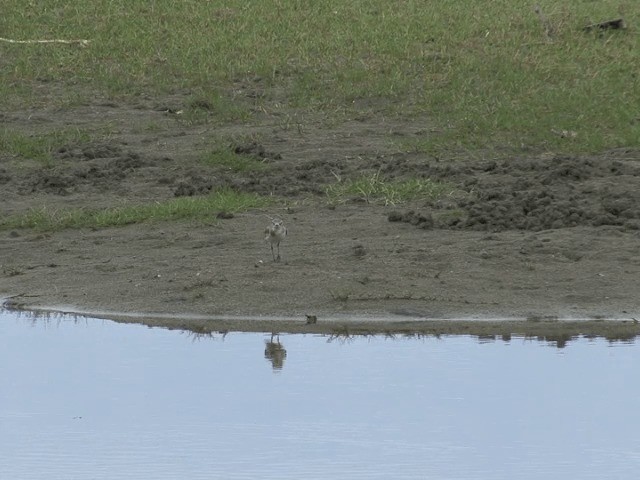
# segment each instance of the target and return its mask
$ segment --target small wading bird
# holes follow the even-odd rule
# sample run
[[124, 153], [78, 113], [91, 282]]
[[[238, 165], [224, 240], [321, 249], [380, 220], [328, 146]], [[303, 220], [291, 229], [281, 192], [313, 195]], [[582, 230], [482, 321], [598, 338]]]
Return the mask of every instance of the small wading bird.
[[[284, 239], [287, 234], [287, 229], [284, 225], [282, 220], [278, 219], [272, 219], [272, 224], [266, 227], [264, 232], [266, 235], [264, 240], [270, 243], [272, 255], [274, 261], [278, 261], [281, 259], [279, 249], [280, 242]], [[275, 255], [274, 250], [274, 245], [276, 246], [277, 252], [277, 256]]]

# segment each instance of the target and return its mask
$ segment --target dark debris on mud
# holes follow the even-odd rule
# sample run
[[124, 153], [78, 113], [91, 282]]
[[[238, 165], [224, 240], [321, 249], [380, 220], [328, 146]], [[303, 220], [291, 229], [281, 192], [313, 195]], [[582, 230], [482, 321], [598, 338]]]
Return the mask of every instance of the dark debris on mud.
[[469, 165], [425, 166], [424, 173], [430, 178], [454, 183], [460, 187], [464, 194], [445, 202], [437, 201], [425, 207], [424, 211], [393, 212], [389, 217], [389, 221], [402, 221], [424, 228], [431, 222], [420, 220], [433, 217], [436, 226], [442, 228], [495, 231], [514, 230], [536, 231], [581, 226], [593, 226], [612, 225], [634, 230], [640, 229], [640, 191], [638, 187], [640, 179], [640, 163], [632, 160], [611, 160], [605, 157], [585, 157], [555, 156], [550, 158], [500, 161], [493, 161], [475, 166]]
[[80, 147], [62, 147], [54, 153], [54, 166], [44, 166], [30, 170], [19, 181], [21, 193], [26, 194], [41, 192], [57, 195], [67, 195], [81, 188], [89, 187], [98, 191], [102, 191], [112, 188], [132, 173], [149, 164], [148, 160], [143, 159], [138, 153], [126, 151], [116, 145], [100, 144], [98, 145], [87, 145]]

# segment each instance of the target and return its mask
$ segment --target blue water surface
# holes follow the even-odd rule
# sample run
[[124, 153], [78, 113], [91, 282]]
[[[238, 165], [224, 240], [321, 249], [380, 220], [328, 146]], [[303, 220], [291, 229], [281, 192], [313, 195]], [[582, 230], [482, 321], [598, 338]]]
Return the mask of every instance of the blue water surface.
[[0, 478], [14, 480], [219, 479], [484, 479], [601, 478], [636, 479], [640, 470], [640, 384], [637, 380], [640, 345], [578, 338], [561, 350], [546, 343], [514, 337], [511, 341], [480, 342], [469, 336], [414, 338], [361, 337], [342, 339], [311, 335], [281, 335], [279, 340], [287, 355], [280, 371], [265, 357], [265, 345], [271, 335], [240, 333], [201, 338], [184, 332], [84, 318], [61, 317], [37, 319], [0, 312]]

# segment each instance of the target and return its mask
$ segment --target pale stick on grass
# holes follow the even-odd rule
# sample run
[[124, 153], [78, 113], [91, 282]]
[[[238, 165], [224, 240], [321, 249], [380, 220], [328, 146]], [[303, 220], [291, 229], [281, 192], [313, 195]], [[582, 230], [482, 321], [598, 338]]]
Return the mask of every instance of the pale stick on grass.
[[64, 44], [78, 44], [82, 46], [88, 46], [91, 40], [81, 39], [66, 40], [64, 39], [52, 39], [30, 40], [19, 40], [11, 39], [0, 37], [0, 41], [16, 44], [49, 44], [53, 43]]

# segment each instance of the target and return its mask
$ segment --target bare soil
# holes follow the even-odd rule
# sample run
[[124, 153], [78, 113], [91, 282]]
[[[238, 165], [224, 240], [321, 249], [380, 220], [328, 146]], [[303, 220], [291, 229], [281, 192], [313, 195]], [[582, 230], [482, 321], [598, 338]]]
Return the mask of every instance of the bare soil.
[[[0, 153], [1, 216], [37, 209], [98, 208], [162, 201], [180, 196], [205, 195], [222, 187], [284, 198], [287, 205], [220, 218], [212, 210], [210, 222], [153, 223], [95, 230], [69, 230], [46, 234], [28, 230], [0, 231], [0, 296], [13, 297], [10, 306], [103, 312], [107, 316], [126, 318], [113, 312], [145, 314], [135, 321], [206, 330], [206, 318], [217, 318], [211, 328], [269, 329], [269, 323], [281, 319], [280, 329], [316, 331], [359, 325], [362, 331], [409, 330], [425, 320], [443, 330], [469, 331], [470, 324], [451, 320], [503, 318], [550, 326], [559, 319], [617, 320], [625, 336], [640, 333], [635, 318], [639, 318], [640, 242], [640, 151], [623, 149], [587, 156], [527, 152], [501, 159], [482, 158], [482, 151], [471, 158], [434, 158], [397, 147], [404, 140], [432, 134], [427, 120], [388, 118], [371, 108], [359, 116], [331, 124], [322, 117], [282, 109], [256, 110], [248, 123], [218, 125], [206, 104], [198, 105], [207, 121], [188, 121], [175, 112], [188, 108], [186, 95], [160, 99], [142, 98], [134, 104], [97, 100], [90, 104], [60, 110], [43, 104], [32, 109], [0, 113], [1, 128], [33, 135], [72, 127], [96, 133], [97, 141], [59, 145], [49, 165]], [[453, 193], [437, 201], [421, 201], [406, 205], [381, 205], [354, 198], [329, 206], [323, 189], [333, 182], [377, 173], [384, 179], [429, 178], [450, 183]], [[261, 170], [240, 173], [202, 163], [200, 157], [222, 142], [265, 165]], [[262, 232], [272, 216], [282, 218], [290, 233], [281, 246], [282, 261], [274, 262]], [[317, 315], [318, 324], [306, 326], [305, 314]], [[495, 327], [493, 331], [506, 335], [508, 329]]]

